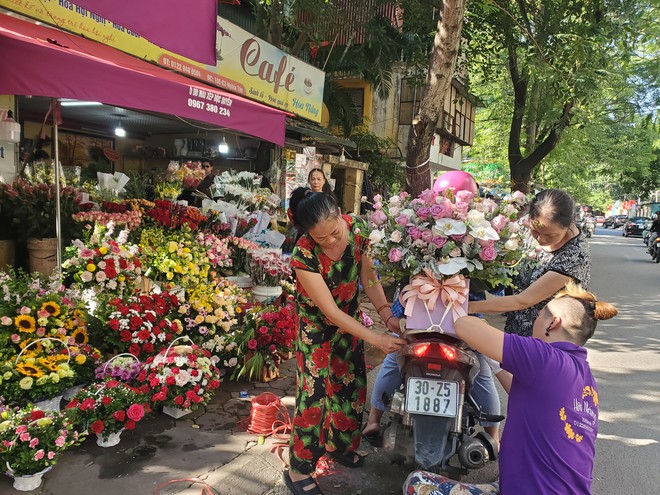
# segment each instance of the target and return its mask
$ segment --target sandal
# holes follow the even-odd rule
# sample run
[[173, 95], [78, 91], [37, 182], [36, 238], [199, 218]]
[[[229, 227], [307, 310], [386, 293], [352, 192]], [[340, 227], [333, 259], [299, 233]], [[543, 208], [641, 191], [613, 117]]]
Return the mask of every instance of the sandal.
[[283, 480], [290, 491], [295, 495], [324, 495], [320, 488], [314, 479], [311, 477], [295, 482], [290, 478], [289, 471], [283, 471]]
[[342, 454], [336, 451], [333, 451], [325, 453], [335, 461], [344, 466], [351, 468], [356, 468], [364, 466], [364, 456], [362, 456], [353, 451]]
[[380, 432], [372, 432], [367, 434], [363, 434], [362, 437], [363, 438], [373, 446], [376, 447], [382, 447], [383, 438]]

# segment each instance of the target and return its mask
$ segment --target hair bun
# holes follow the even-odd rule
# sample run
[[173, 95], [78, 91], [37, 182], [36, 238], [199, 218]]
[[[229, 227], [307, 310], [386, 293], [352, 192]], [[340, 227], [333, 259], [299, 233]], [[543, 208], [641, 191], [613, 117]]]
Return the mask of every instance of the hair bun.
[[612, 318], [618, 314], [618, 310], [612, 305], [608, 303], [600, 301], [594, 301], [594, 318], [597, 320], [606, 320]]

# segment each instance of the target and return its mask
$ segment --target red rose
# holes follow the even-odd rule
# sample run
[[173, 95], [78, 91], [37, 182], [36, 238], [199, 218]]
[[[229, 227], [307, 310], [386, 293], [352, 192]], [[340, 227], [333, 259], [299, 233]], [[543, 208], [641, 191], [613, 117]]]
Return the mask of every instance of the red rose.
[[35, 409], [30, 412], [30, 421], [35, 421], [44, 417], [45, 417], [45, 413], [41, 410], [39, 409]]
[[103, 421], [99, 420], [93, 422], [90, 426], [90, 430], [94, 433], [99, 434], [103, 432], [105, 428], [104, 425]]
[[152, 312], [147, 312], [144, 319], [149, 322], [152, 323], [153, 323], [156, 321], [156, 317], [154, 313]]
[[125, 424], [124, 426], [126, 430], [131, 430], [135, 429], [136, 424], [134, 420], [128, 419]]
[[108, 266], [107, 265], [105, 270], [104, 270], [107, 277], [111, 279], [115, 278], [117, 275], [117, 273], [114, 267]]
[[105, 406], [109, 405], [111, 403], [113, 399], [111, 397], [105, 396], [101, 399], [101, 403]]
[[152, 354], [154, 351], [154, 347], [152, 343], [150, 342], [146, 342], [143, 346], [143, 351], [148, 354]]
[[137, 338], [142, 341], [147, 341], [150, 337], [150, 332], [147, 330], [141, 330], [137, 332]]
[[182, 396], [178, 395], [173, 400], [175, 404], [180, 405], [184, 402], [184, 398]]
[[132, 404], [127, 411], [127, 415], [130, 419], [134, 421], [138, 421], [144, 417], [145, 411], [143, 406], [139, 404]]
[[91, 398], [86, 398], [88, 399], [84, 399], [80, 405], [79, 409], [82, 411], [85, 411], [89, 409], [93, 409], [95, 405], [95, 401]]
[[65, 409], [70, 409], [75, 408], [77, 407], [79, 403], [78, 399], [73, 398], [65, 407]]
[[167, 377], [165, 381], [166, 385], [170, 385], [170, 386], [175, 384], [176, 382], [175, 377], [171, 375]]
[[115, 319], [111, 319], [108, 324], [109, 326], [113, 331], [117, 331], [119, 328], [119, 320]]
[[131, 332], [127, 330], [124, 330], [120, 332], [120, 341], [123, 342], [130, 342], [132, 338], [132, 334]]
[[105, 382], [105, 387], [108, 389], [112, 389], [117, 388], [120, 384], [121, 383], [117, 380], [109, 380]]
[[140, 354], [141, 350], [140, 346], [137, 344], [134, 343], [129, 346], [129, 353], [134, 354], [132, 355], [137, 356]]
[[118, 421], [122, 423], [125, 419], [125, 412], [122, 410], [120, 410], [113, 413], [113, 418]]

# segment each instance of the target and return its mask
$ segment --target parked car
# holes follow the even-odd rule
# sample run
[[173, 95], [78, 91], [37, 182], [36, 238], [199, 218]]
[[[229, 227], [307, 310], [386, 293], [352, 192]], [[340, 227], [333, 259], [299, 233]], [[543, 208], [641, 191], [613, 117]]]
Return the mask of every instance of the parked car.
[[643, 231], [648, 224], [652, 220], [647, 217], [633, 217], [628, 219], [624, 225], [623, 236], [625, 237], [633, 235], [637, 235], [641, 236]]
[[627, 215], [614, 215], [605, 219], [603, 223], [603, 228], [607, 228], [610, 227], [614, 229], [623, 226], [625, 222], [628, 218]]
[[601, 215], [596, 215], [595, 218], [596, 224], [600, 224], [601, 226], [605, 221], [605, 217]]

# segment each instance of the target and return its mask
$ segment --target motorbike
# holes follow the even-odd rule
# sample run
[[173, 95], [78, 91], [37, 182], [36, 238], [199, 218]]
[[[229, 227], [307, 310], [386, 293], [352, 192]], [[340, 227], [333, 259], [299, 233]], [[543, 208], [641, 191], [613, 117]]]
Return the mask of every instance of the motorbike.
[[651, 254], [652, 260], [656, 263], [660, 263], [660, 236], [658, 236], [653, 239], [649, 245], [649, 253]]
[[595, 221], [591, 220], [584, 220], [581, 224], [580, 226], [586, 237], [588, 238], [592, 237], [595, 232], [595, 225], [596, 227]]
[[[402, 386], [393, 394], [390, 405], [391, 422], [383, 433], [383, 447], [392, 459], [417, 468], [458, 477], [481, 467], [489, 460], [497, 460], [498, 450], [491, 436], [482, 431], [476, 431], [480, 420], [500, 422], [505, 416], [484, 414], [471, 396], [472, 383], [479, 371], [479, 362], [475, 353], [462, 341], [447, 334], [421, 333], [408, 337], [410, 342], [401, 349], [398, 360], [402, 376]], [[457, 453], [458, 465], [449, 462]]]

